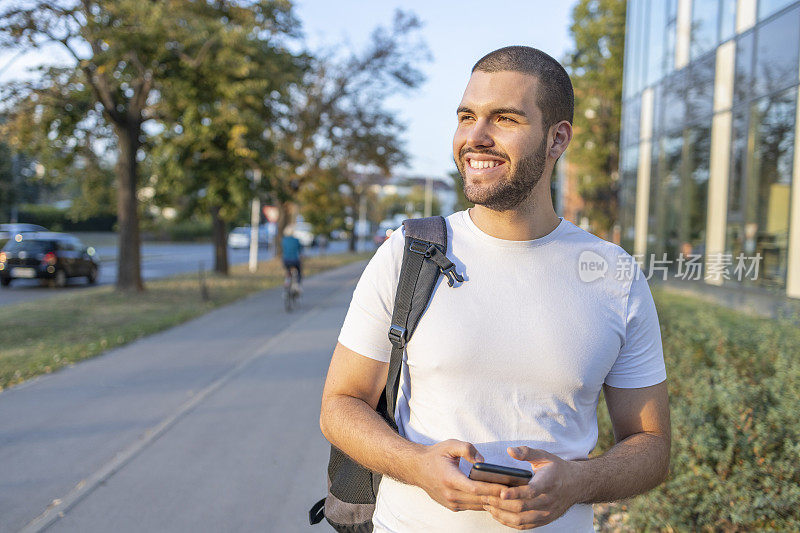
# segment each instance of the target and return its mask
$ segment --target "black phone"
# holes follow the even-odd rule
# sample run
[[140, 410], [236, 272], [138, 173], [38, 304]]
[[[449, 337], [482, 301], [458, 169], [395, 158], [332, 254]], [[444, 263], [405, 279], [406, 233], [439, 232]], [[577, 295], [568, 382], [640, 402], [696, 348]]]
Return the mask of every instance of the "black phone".
[[509, 486], [517, 486], [526, 485], [532, 478], [533, 472], [516, 468], [488, 463], [480, 463], [473, 463], [469, 476], [470, 479], [479, 481], [503, 484]]

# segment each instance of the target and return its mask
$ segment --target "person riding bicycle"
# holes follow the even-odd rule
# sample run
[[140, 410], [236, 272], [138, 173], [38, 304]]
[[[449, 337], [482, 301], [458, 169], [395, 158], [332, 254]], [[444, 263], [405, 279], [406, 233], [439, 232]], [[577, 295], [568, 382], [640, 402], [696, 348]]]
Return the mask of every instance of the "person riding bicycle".
[[301, 260], [303, 247], [299, 240], [294, 235], [294, 226], [287, 226], [284, 230], [284, 234], [282, 238], [282, 260], [286, 273], [287, 279], [291, 279], [291, 271], [294, 269], [297, 273], [297, 286], [298, 292], [302, 290], [301, 286], [302, 278], [302, 264]]

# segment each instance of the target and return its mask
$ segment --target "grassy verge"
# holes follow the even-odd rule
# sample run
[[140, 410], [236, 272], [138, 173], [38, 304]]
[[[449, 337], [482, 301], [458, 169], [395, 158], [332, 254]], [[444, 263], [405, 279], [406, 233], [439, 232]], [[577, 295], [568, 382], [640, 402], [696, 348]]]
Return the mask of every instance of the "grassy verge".
[[[283, 281], [283, 268], [277, 260], [261, 262], [257, 274], [250, 274], [246, 265], [233, 266], [229, 277], [207, 274], [206, 283], [210, 299], [205, 302], [201, 299], [197, 272], [148, 282], [146, 291], [140, 294], [118, 293], [111, 285], [60, 294], [46, 299], [0, 307], [0, 385], [0, 390], [40, 374], [49, 373], [62, 367], [94, 356], [147, 335], [175, 326], [254, 292], [281, 285]], [[304, 275], [310, 275], [369, 257], [372, 253], [362, 254], [342, 254], [306, 258], [304, 265]]]

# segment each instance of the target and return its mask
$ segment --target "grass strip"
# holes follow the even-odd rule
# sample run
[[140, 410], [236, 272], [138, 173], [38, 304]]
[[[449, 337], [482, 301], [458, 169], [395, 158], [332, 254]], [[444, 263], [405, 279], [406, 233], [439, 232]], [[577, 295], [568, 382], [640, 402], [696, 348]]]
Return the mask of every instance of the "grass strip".
[[[228, 276], [206, 273], [205, 278], [209, 299], [203, 302], [197, 272], [147, 282], [145, 292], [129, 293], [116, 291], [112, 285], [70, 291], [47, 298], [0, 307], [0, 390], [34, 377], [92, 357], [140, 338], [177, 325], [253, 293], [283, 285], [283, 267], [277, 259], [260, 262], [257, 273], [251, 275], [246, 264], [232, 266]], [[308, 276], [371, 257], [371, 253], [339, 254], [304, 258], [304, 275]]]

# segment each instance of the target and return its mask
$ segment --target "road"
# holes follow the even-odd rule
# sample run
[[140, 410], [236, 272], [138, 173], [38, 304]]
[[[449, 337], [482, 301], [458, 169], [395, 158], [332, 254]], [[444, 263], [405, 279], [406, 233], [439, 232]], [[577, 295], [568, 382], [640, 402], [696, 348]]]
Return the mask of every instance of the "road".
[[53, 374], [43, 376], [0, 393], [0, 531], [107, 532], [124, 533], [146, 531], [195, 532], [275, 531], [280, 532], [327, 531], [326, 526], [308, 526], [307, 511], [325, 493], [328, 446], [318, 427], [318, 412], [326, 368], [357, 278], [365, 263], [357, 263], [307, 279], [299, 313], [283, 313], [280, 290], [267, 290], [172, 329], [135, 342]]
[[[198, 270], [201, 266], [206, 270], [213, 268], [213, 249], [210, 243], [145, 243], [142, 247], [142, 276], [145, 281]], [[0, 289], [0, 306], [49, 297], [60, 293], [64, 290], [80, 290], [87, 287], [85, 278], [74, 278], [69, 280], [67, 288], [59, 290], [46, 286], [41, 286], [37, 280], [14, 280], [11, 285]], [[115, 284], [117, 275], [116, 248], [112, 246], [97, 247], [97, 255], [102, 259], [98, 284]], [[229, 249], [229, 264], [247, 263], [249, 259], [249, 249]], [[337, 253], [347, 251], [347, 241], [333, 241], [328, 246], [327, 253]], [[273, 257], [273, 249], [259, 248], [259, 260], [265, 260]], [[306, 255], [315, 255], [319, 251], [314, 248], [306, 249]]]

